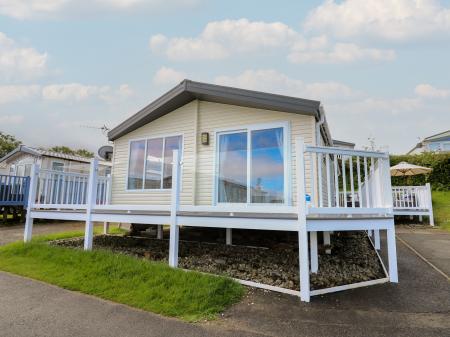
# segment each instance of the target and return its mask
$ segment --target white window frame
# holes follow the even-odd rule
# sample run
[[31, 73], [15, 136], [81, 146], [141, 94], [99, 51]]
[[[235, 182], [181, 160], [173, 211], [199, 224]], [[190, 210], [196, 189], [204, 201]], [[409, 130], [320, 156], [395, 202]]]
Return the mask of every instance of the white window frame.
[[53, 169], [53, 165], [54, 163], [61, 164], [62, 164], [62, 169], [63, 167], [62, 171], [57, 171], [60, 172], [65, 172], [66, 170], [65, 171], [66, 166], [64, 162], [56, 160], [52, 160], [51, 163], [51, 170], [54, 171], [56, 170]]
[[[214, 130], [215, 134], [215, 157], [214, 164], [213, 187], [213, 206], [223, 206], [227, 207], [232, 206], [244, 206], [255, 207], [263, 205], [268, 207], [291, 206], [292, 204], [292, 189], [291, 170], [292, 166], [291, 137], [291, 133], [290, 122], [286, 121], [278, 121], [280, 122], [262, 123], [233, 127], [222, 128]], [[284, 185], [284, 203], [251, 203], [251, 192], [249, 188], [251, 179], [251, 131], [273, 129], [276, 128], [283, 128], [283, 133]], [[240, 132], [247, 132], [247, 202], [243, 203], [234, 203], [218, 202], [219, 159], [219, 139], [220, 135], [238, 133]]]
[[[147, 152], [147, 141], [155, 139], [163, 138], [163, 143], [162, 154], [164, 155], [166, 141], [165, 138], [176, 137], [181, 137], [181, 153], [180, 160], [182, 163], [184, 156], [184, 133], [176, 133], [174, 134], [168, 134], [160, 135], [152, 137], [146, 137], [131, 139], [128, 142], [128, 150], [127, 167], [127, 171], [125, 185], [125, 191], [133, 193], [148, 192], [164, 192], [171, 191], [172, 188], [163, 188], [163, 177], [164, 171], [162, 171], [161, 176], [161, 188], [157, 189], [145, 189], [145, 177], [147, 161], [145, 157]], [[136, 141], [145, 141], [144, 153], [144, 157], [143, 182], [143, 187], [139, 189], [129, 189], [128, 186], [130, 160], [131, 148], [131, 143]], [[180, 186], [182, 186], [182, 168], [181, 166], [180, 182]], [[164, 167], [161, 168], [164, 170]]]

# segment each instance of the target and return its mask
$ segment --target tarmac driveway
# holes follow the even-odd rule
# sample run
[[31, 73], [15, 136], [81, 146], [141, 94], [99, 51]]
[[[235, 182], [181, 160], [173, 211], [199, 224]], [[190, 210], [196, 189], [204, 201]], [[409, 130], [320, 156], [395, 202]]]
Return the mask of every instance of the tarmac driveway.
[[[220, 319], [206, 323], [190, 324], [156, 315], [35, 281], [0, 272], [0, 326], [1, 336], [53, 336], [57, 337], [74, 336], [81, 337], [104, 336], [290, 336], [430, 336], [450, 336], [450, 283], [403, 244], [397, 241], [400, 284], [385, 284], [312, 298], [312, 302], [307, 304], [294, 297], [260, 290], [251, 290], [242, 302], [227, 310]], [[5, 231], [0, 229], [0, 236], [4, 240]]]
[[397, 229], [397, 237], [403, 240], [417, 251], [421, 255], [450, 277], [450, 232], [435, 228], [426, 227], [424, 228], [416, 228], [409, 226], [402, 226]]

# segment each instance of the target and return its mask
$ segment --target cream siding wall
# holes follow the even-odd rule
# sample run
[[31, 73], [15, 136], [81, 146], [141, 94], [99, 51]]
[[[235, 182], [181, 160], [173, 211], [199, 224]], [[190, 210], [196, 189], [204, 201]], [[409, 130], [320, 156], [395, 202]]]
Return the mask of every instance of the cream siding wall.
[[193, 101], [184, 106], [145, 125], [114, 141], [114, 145], [112, 197], [112, 203], [119, 204], [146, 204], [151, 205], [170, 204], [170, 190], [145, 190], [147, 191], [138, 190], [126, 191], [129, 151], [129, 142], [135, 139], [150, 138], [171, 135], [183, 135], [183, 156], [182, 189], [180, 198], [181, 204], [192, 204], [193, 169], [194, 159], [194, 141], [195, 117], [197, 109], [197, 102]]
[[[112, 202], [116, 204], [170, 204], [170, 191], [126, 191], [126, 180], [128, 167], [129, 141], [135, 139], [183, 133], [183, 143], [184, 141], [181, 204], [209, 205], [213, 203], [214, 176], [216, 152], [216, 132], [222, 129], [241, 129], [247, 125], [262, 124], [278, 122], [288, 122], [290, 126], [291, 154], [291, 175], [292, 186], [291, 195], [294, 205], [296, 200], [295, 153], [295, 137], [302, 136], [307, 144], [315, 144], [315, 118], [310, 116], [230, 105], [201, 101], [194, 101], [116, 140], [114, 144]], [[210, 136], [210, 146], [202, 145], [200, 137], [201, 132], [208, 132]], [[309, 158], [305, 158], [307, 164], [306, 169], [309, 176]], [[311, 190], [307, 178], [307, 193]]]

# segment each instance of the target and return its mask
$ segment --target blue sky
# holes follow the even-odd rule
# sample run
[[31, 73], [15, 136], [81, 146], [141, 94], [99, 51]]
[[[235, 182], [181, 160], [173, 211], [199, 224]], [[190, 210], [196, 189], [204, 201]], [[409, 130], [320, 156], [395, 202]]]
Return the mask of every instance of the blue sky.
[[373, 137], [377, 146], [398, 153], [408, 151], [419, 138], [450, 129], [450, 1], [373, 0], [317, 1], [261, 1], [147, 0], [0, 0], [0, 130], [14, 134], [26, 144], [38, 146], [67, 145], [95, 150], [107, 140], [99, 130], [83, 127], [106, 125], [111, 128], [185, 78], [321, 100], [325, 108], [333, 137], [354, 142], [360, 147], [367, 145], [369, 137]]

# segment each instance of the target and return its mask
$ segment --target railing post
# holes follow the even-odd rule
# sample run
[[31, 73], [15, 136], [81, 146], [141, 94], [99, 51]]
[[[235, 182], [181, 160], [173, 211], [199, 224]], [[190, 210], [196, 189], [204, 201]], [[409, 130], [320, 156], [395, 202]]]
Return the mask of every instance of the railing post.
[[296, 137], [296, 169], [297, 191], [297, 206], [299, 247], [299, 263], [300, 285], [300, 295], [301, 301], [310, 302], [310, 290], [309, 267], [308, 244], [308, 235], [306, 219], [305, 182], [304, 153], [304, 142], [302, 137]]
[[434, 226], [434, 220], [433, 211], [432, 198], [431, 187], [430, 183], [426, 183], [427, 196], [429, 211], [429, 221], [431, 226]]
[[382, 160], [383, 165], [382, 169], [383, 175], [382, 188], [383, 186], [383, 202], [384, 200], [383, 207], [389, 208], [391, 215], [393, 212], [393, 203], [392, 188], [390, 170], [390, 161], [389, 156], [387, 153], [387, 157]]
[[[109, 205], [111, 201], [111, 185], [112, 181], [111, 176], [112, 175], [108, 174], [105, 181], [106, 185], [105, 200], [104, 204]], [[109, 230], [109, 222], [104, 222], [104, 225], [103, 232], [105, 235], [108, 234]]]
[[179, 232], [178, 219], [177, 213], [179, 208], [180, 188], [180, 158], [178, 150], [174, 150], [173, 153], [172, 178], [171, 208], [170, 215], [170, 230], [169, 253], [169, 265], [172, 267], [177, 267], [178, 265]]
[[28, 242], [31, 241], [32, 235], [33, 223], [33, 219], [31, 215], [32, 208], [34, 203], [35, 203], [36, 191], [39, 178], [39, 164], [33, 164], [31, 168], [30, 181], [29, 179], [28, 195], [26, 207], [27, 208], [24, 235], [24, 242]]
[[96, 201], [97, 189], [97, 182], [98, 160], [94, 158], [91, 162], [89, 175], [87, 195], [86, 212], [85, 231], [84, 246], [84, 250], [91, 250], [93, 243], [93, 232], [92, 209], [95, 205]]

